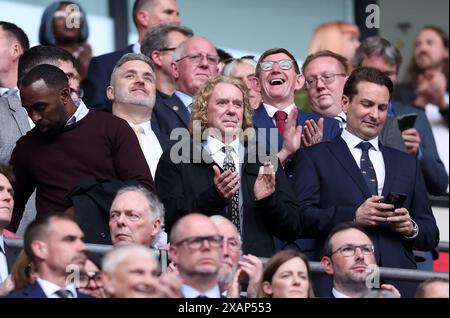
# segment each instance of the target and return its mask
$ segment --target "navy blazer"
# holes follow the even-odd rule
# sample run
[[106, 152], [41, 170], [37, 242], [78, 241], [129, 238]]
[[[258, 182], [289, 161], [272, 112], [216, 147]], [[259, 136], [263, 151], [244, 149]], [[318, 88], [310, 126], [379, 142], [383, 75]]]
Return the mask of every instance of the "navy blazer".
[[160, 133], [170, 138], [170, 135], [173, 129], [178, 128], [184, 128], [188, 129], [190, 124], [190, 114], [187, 108], [181, 100], [175, 94], [165, 99], [157, 99], [153, 111], [152, 119], [155, 118], [159, 125], [159, 129]]
[[[255, 129], [259, 130], [264, 129], [277, 128], [273, 122], [273, 120], [268, 114], [263, 104], [255, 110], [253, 117], [253, 122]], [[340, 135], [340, 129], [338, 121], [332, 118], [328, 117], [324, 117], [324, 122], [323, 141], [328, 141], [339, 135]], [[297, 126], [303, 126], [306, 120], [312, 119], [317, 122], [322, 116], [314, 113], [305, 112], [298, 109]], [[281, 150], [283, 143], [283, 137], [278, 133], [278, 147], [277, 151]], [[268, 146], [271, 146], [270, 135], [268, 131], [266, 133], [266, 141]], [[258, 132], [259, 137], [261, 132]]]
[[[304, 226], [304, 236], [311, 237], [323, 241], [334, 226], [340, 223], [354, 220], [357, 208], [371, 195], [358, 166], [344, 140], [340, 136], [329, 142], [322, 143], [306, 148], [300, 149], [295, 158], [294, 184], [295, 190], [303, 216]], [[403, 206], [408, 210], [412, 219], [418, 224], [419, 234], [415, 239], [409, 240], [400, 234], [391, 230], [387, 225], [367, 229], [375, 247], [375, 254], [378, 265], [386, 267], [393, 267], [409, 269], [416, 269], [416, 263], [412, 252], [413, 248], [427, 251], [432, 249], [439, 243], [439, 231], [432, 213], [419, 164], [416, 159], [407, 154], [380, 144], [380, 149], [383, 155], [386, 173], [382, 195], [386, 197], [389, 192], [405, 193], [407, 198]], [[402, 295], [411, 295], [411, 290], [403, 290]], [[393, 284], [401, 289], [401, 283]], [[322, 255], [317, 255], [318, 260]]]
[[424, 178], [426, 187], [429, 193], [436, 196], [445, 195], [448, 184], [448, 175], [438, 153], [433, 133], [429, 122], [424, 111], [416, 107], [394, 101], [395, 102], [391, 102], [392, 108], [396, 116], [399, 116], [411, 113], [417, 114], [415, 125], [415, 127], [418, 131], [421, 139], [420, 148], [422, 152], [422, 157], [420, 160], [420, 164]]
[[19, 253], [20, 249], [10, 247], [4, 240], [4, 243], [5, 253], [8, 269], [8, 273], [11, 273], [12, 268], [14, 264]]
[[[47, 298], [47, 297], [38, 282], [34, 283], [28, 287], [6, 296], [6, 298]], [[77, 290], [77, 297], [80, 298], [93, 298], [92, 296], [87, 294], [81, 293]]]
[[83, 84], [84, 94], [83, 100], [89, 108], [103, 111], [112, 112], [112, 105], [106, 95], [106, 89], [109, 85], [112, 72], [116, 64], [123, 55], [133, 52], [133, 44], [124, 49], [92, 58], [89, 66], [88, 75], [85, 83]]

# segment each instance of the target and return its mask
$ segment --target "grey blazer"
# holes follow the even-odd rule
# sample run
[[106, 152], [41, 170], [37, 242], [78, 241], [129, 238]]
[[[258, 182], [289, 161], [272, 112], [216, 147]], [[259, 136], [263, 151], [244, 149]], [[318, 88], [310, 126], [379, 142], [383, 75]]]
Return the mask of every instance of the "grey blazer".
[[[10, 160], [11, 154], [16, 144], [17, 140], [26, 134], [31, 129], [26, 112], [23, 108], [19, 97], [15, 94], [5, 98], [0, 96], [0, 163], [8, 164]], [[17, 233], [21, 235], [31, 220], [35, 218], [36, 213], [35, 202], [35, 191], [28, 201], [22, 221]]]

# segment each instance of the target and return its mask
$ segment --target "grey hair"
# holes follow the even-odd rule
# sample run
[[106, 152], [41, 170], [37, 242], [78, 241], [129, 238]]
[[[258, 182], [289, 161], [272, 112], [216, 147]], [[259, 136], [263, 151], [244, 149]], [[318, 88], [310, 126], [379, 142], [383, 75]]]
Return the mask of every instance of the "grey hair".
[[117, 73], [121, 66], [126, 63], [130, 61], [141, 61], [149, 65], [154, 74], [155, 72], [155, 68], [153, 63], [151, 59], [148, 57], [140, 53], [128, 53], [124, 55], [123, 55], [116, 64], [112, 72], [110, 80], [110, 85], [113, 85]]
[[242, 241], [240, 233], [238, 232], [236, 227], [230, 220], [226, 218], [221, 215], [213, 215], [208, 218], [219, 228], [220, 228], [220, 225], [226, 223], [232, 225], [236, 232], [240, 243], [242, 244]]
[[373, 36], [365, 39], [357, 49], [355, 53], [355, 66], [359, 67], [363, 65], [362, 64], [364, 57], [376, 56], [380, 56], [384, 58], [388, 63], [392, 65], [396, 65], [397, 73], [399, 70], [399, 68], [402, 62], [402, 57], [400, 51], [390, 42], [384, 38], [377, 36]]
[[167, 48], [168, 42], [168, 34], [171, 32], [178, 32], [184, 35], [189, 38], [193, 37], [194, 33], [193, 33], [192, 29], [183, 26], [179, 26], [175, 24], [159, 24], [147, 30], [144, 36], [144, 38], [141, 44], [141, 53], [149, 57], [150, 57], [152, 52], [156, 50], [161, 50]]
[[222, 70], [222, 75], [230, 77], [233, 72], [239, 63], [240, 64], [246, 64], [251, 66], [255, 68], [255, 72], [256, 71], [257, 63], [254, 59], [245, 57], [243, 58], [233, 59], [230, 63], [226, 64]]
[[158, 263], [156, 256], [154, 251], [147, 247], [142, 245], [125, 245], [121, 246], [115, 247], [103, 257], [102, 262], [102, 271], [110, 273], [114, 272], [120, 264], [122, 264], [127, 259], [136, 255], [139, 255], [148, 258], [152, 258]]
[[148, 204], [149, 209], [150, 213], [149, 217], [152, 220], [159, 218], [161, 222], [161, 228], [163, 228], [164, 222], [164, 213], [165, 213], [163, 204], [161, 202], [155, 194], [149, 191], [141, 185], [135, 186], [127, 186], [122, 188], [118, 191], [114, 200], [119, 196], [125, 193], [130, 192], [137, 192], [142, 194], [145, 198]]
[[185, 50], [186, 44], [189, 41], [184, 41], [176, 48], [173, 54], [173, 61], [177, 62], [176, 61], [182, 58], [182, 54], [183, 55]]

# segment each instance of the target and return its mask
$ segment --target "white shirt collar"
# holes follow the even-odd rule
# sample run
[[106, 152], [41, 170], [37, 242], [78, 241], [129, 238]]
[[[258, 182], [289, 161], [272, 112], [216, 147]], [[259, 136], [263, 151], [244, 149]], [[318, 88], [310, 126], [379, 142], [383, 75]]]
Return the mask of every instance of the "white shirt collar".
[[4, 238], [3, 234], [0, 234], [0, 246], [3, 251], [5, 251], [4, 242]]
[[79, 103], [79, 104], [76, 111], [69, 119], [66, 124], [66, 126], [68, 126], [80, 121], [82, 119], [88, 114], [89, 110], [81, 99], [77, 99], [79, 100], [75, 101], [75, 104]]
[[187, 108], [193, 101], [193, 97], [188, 95], [187, 94], [177, 90], [176, 89], [175, 94], [183, 103]]
[[[38, 277], [37, 281], [43, 290], [47, 297], [48, 298], [53, 297], [56, 291], [62, 289], [61, 287], [51, 282]], [[65, 287], [65, 288], [71, 292], [73, 298], [77, 298], [77, 294], [76, 289], [74, 284], [70, 284]]]
[[141, 54], [141, 44], [138, 42], [136, 42], [132, 47], [132, 49], [133, 53], [140, 54]]
[[214, 286], [211, 290], [202, 293], [191, 287], [185, 284], [184, 283], [181, 287], [181, 291], [184, 297], [187, 298], [195, 298], [200, 295], [203, 295], [209, 298], [221, 298], [221, 295], [220, 290], [218, 285]]
[[20, 93], [18, 87], [16, 86], [17, 87], [10, 88], [4, 87], [0, 87], [0, 97], [7, 91], [11, 90], [9, 89], [14, 89], [16, 90], [15, 94], [20, 97]]
[[293, 109], [297, 106], [294, 104], [291, 105], [284, 108], [285, 109], [280, 109], [271, 105], [264, 103], [263, 104], [270, 118], [273, 118], [275, 113], [276, 112], [281, 110], [287, 113], [288, 116], [292, 110]]
[[334, 288], [332, 290], [332, 294], [333, 294], [335, 298], [352, 298], [338, 291]]
[[[212, 156], [218, 152], [221, 151], [224, 146], [227, 146], [219, 140], [213, 137], [209, 136], [208, 136], [206, 142], [205, 140], [204, 146], [209, 152]], [[232, 142], [228, 145], [228, 146], [232, 147], [235, 153], [239, 154], [240, 145], [239, 138], [237, 138]]]
[[341, 136], [343, 139], [347, 144], [350, 149], [356, 148], [359, 143], [362, 142], [367, 142], [371, 143], [371, 144], [376, 151], [379, 151], [379, 147], [378, 136], [370, 140], [365, 141], [349, 132], [347, 129], [343, 129]]
[[128, 121], [129, 125], [132, 127], [138, 126], [142, 128], [145, 135], [149, 135], [152, 131], [151, 122], [150, 120], [139, 124], [135, 124], [133, 123]]

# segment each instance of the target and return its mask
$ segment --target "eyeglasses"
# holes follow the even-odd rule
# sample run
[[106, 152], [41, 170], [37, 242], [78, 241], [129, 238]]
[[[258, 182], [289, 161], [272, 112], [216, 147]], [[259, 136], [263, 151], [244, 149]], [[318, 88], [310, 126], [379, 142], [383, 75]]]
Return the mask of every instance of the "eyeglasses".
[[102, 283], [101, 272], [80, 272], [79, 277], [79, 288], [86, 288], [88, 287], [91, 280], [94, 281], [95, 285], [98, 287], [102, 286]]
[[201, 53], [195, 53], [197, 54], [193, 54], [187, 55], [175, 61], [175, 62], [179, 62], [185, 59], [188, 59], [191, 63], [195, 64], [199, 64], [203, 59], [205, 56], [209, 65], [217, 65], [219, 61], [219, 57], [218, 56], [199, 54]]
[[306, 79], [305, 84], [307, 89], [311, 88], [315, 88], [319, 79], [325, 84], [330, 84], [334, 82], [337, 75], [338, 76], [348, 76], [345, 74], [342, 73], [338, 74], [328, 74], [320, 75], [316, 77], [313, 77]]
[[177, 48], [173, 47], [168, 47], [170, 48], [163, 48], [158, 51], [162, 51], [160, 52], [168, 51], [173, 51]]
[[265, 61], [260, 63], [260, 66], [261, 70], [266, 71], [271, 71], [276, 63], [278, 66], [283, 70], [288, 70], [292, 68], [293, 64], [293, 62], [295, 61], [286, 59], [287, 60], [273, 61]]
[[347, 244], [339, 248], [330, 254], [330, 256], [334, 254], [339, 251], [341, 255], [345, 257], [349, 257], [354, 256], [355, 253], [357, 248], [359, 248], [362, 254], [366, 255], [370, 255], [374, 253], [374, 247], [372, 244], [368, 244], [358, 245]]
[[174, 246], [178, 246], [182, 244], [186, 243], [189, 248], [194, 250], [199, 249], [202, 247], [204, 242], [207, 241], [210, 247], [213, 248], [217, 248], [222, 246], [223, 240], [223, 236], [219, 235], [214, 235], [212, 236], [208, 236], [190, 237], [173, 244]]
[[[125, 211], [123, 214], [127, 220], [131, 221], [132, 222], [136, 222], [140, 220], [142, 216], [138, 213], [134, 211]], [[110, 215], [110, 221], [115, 221], [119, 220], [119, 219], [122, 214], [122, 212], [118, 211], [112, 211]]]

